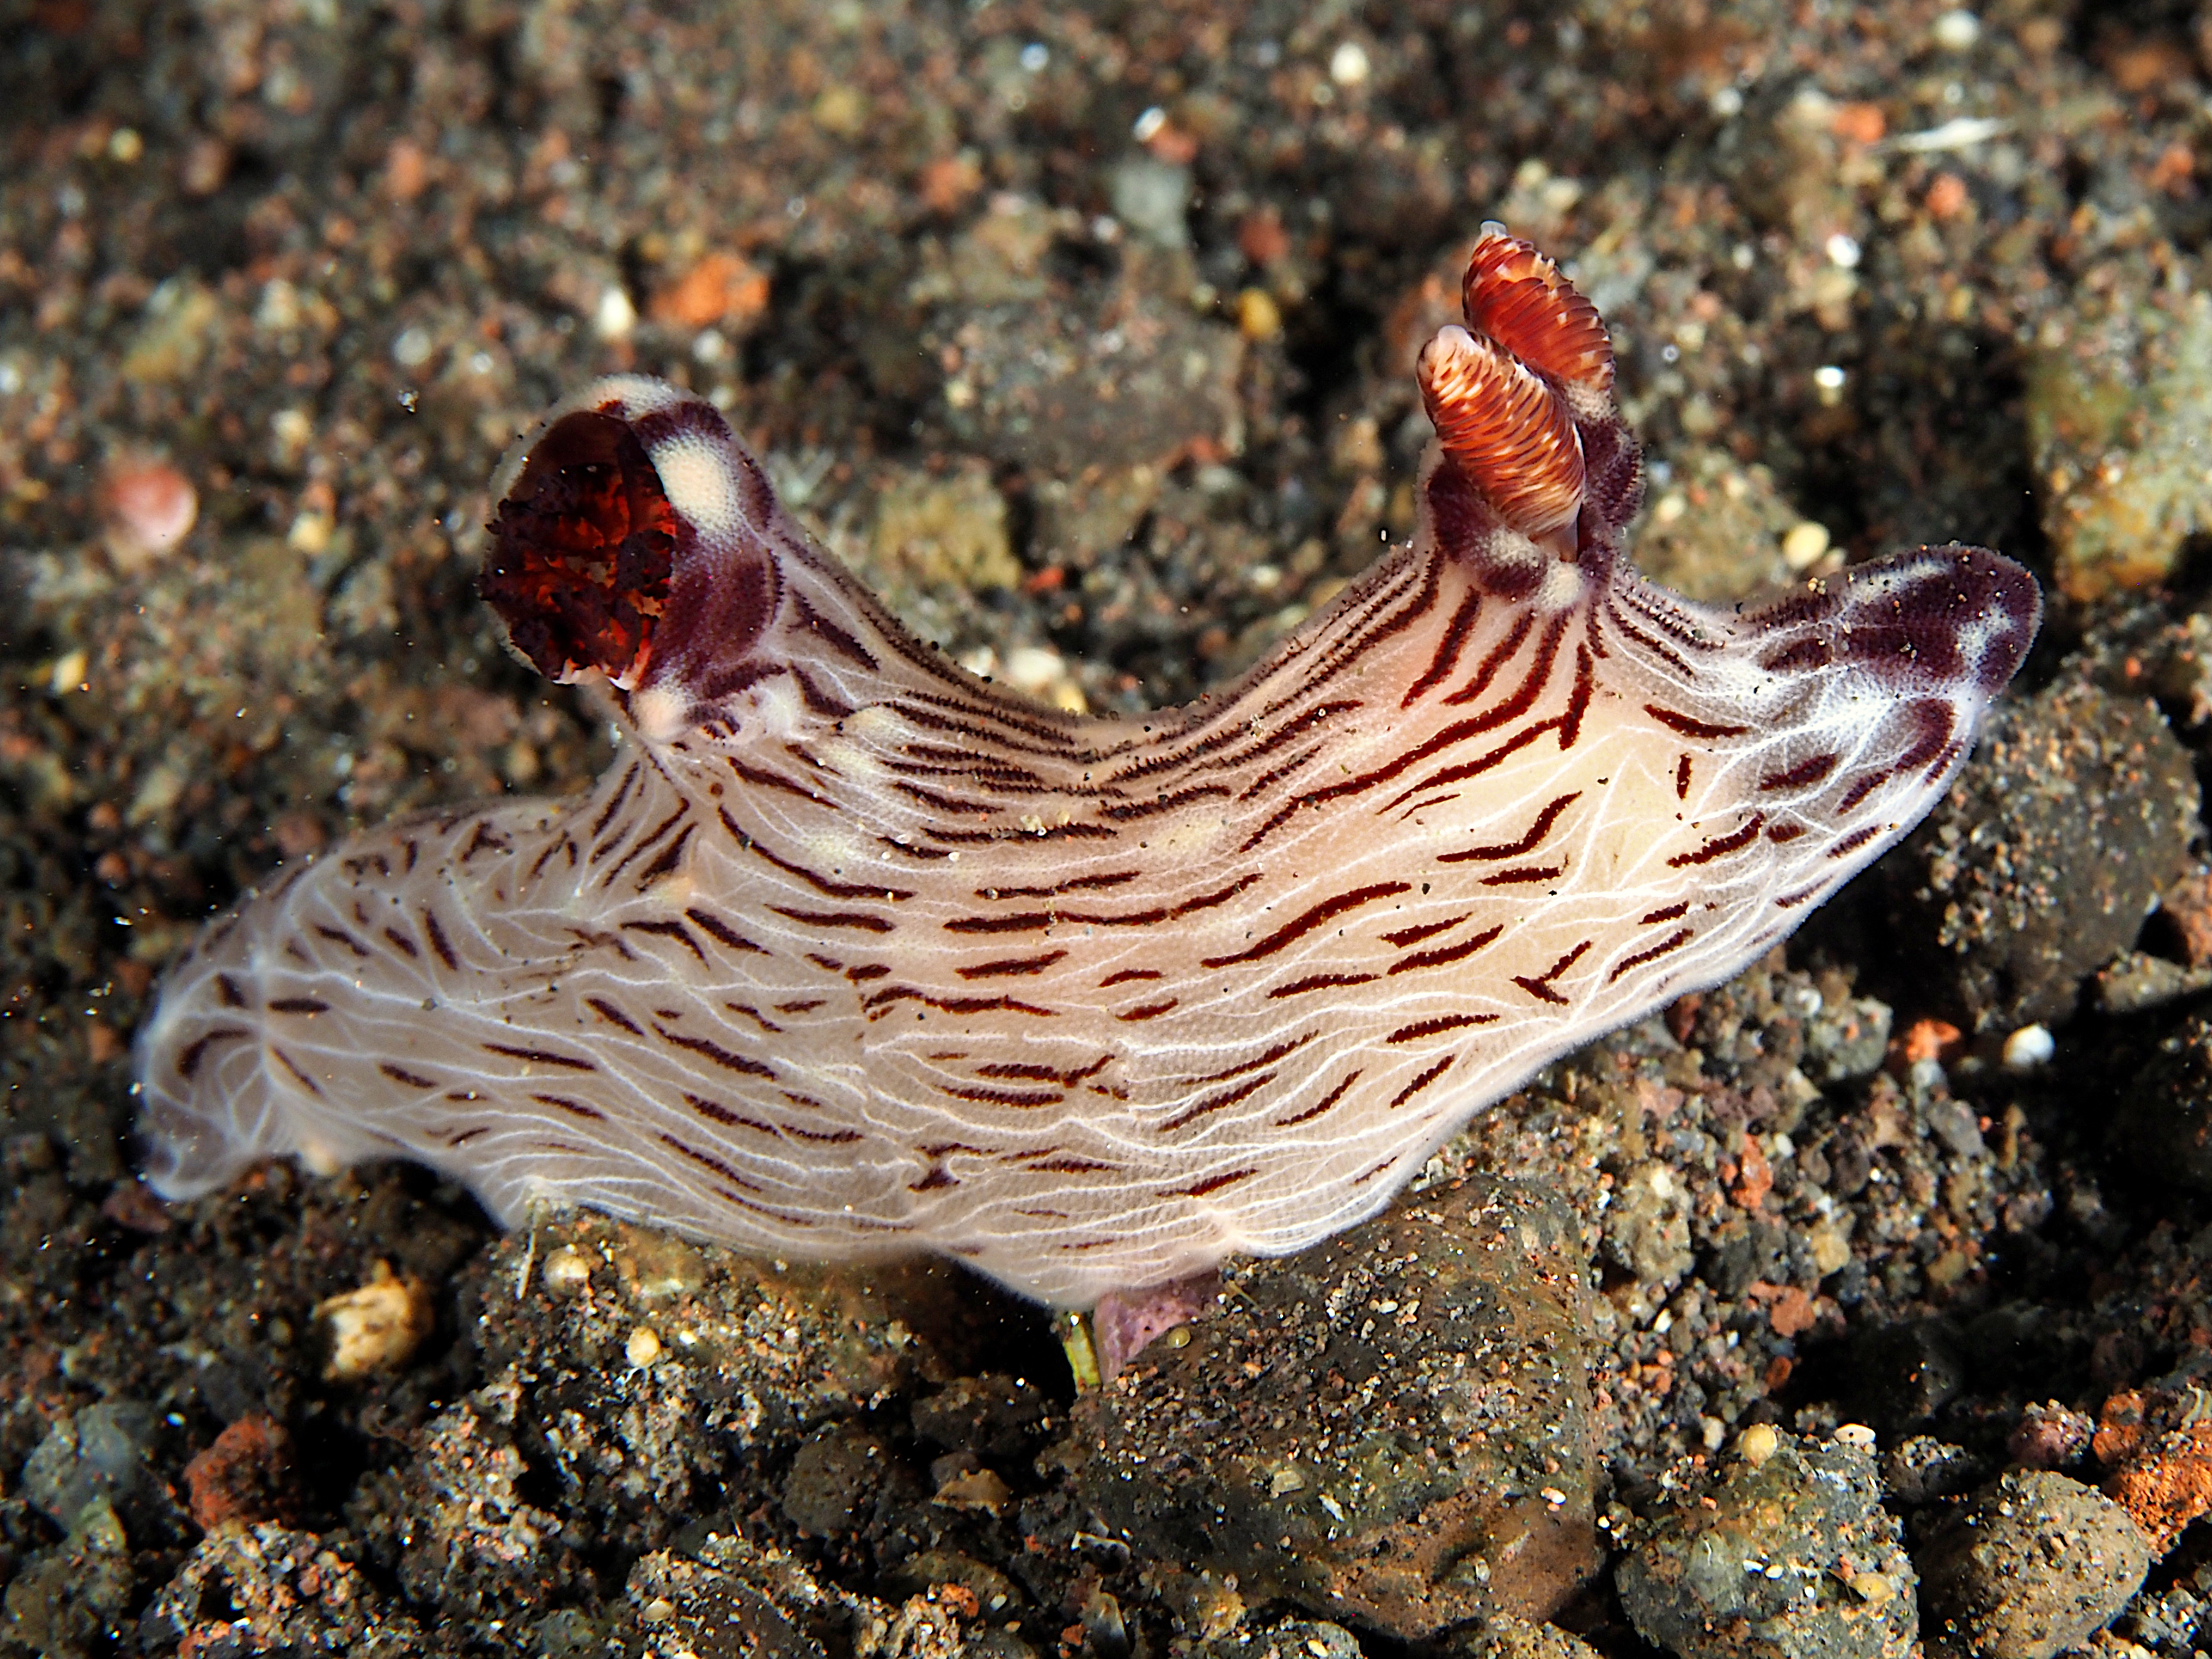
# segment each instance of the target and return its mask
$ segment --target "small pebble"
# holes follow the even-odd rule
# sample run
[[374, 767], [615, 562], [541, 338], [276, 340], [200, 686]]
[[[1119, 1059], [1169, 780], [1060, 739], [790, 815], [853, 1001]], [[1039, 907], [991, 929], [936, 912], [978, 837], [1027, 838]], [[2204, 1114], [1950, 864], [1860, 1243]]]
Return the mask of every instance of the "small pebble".
[[289, 1439], [283, 1425], [264, 1413], [256, 1411], [232, 1423], [185, 1466], [184, 1475], [192, 1520], [205, 1532], [228, 1522], [255, 1523], [283, 1520], [295, 1507], [293, 1462]]
[[[1492, 1615], [1484, 1627], [1479, 1653], [1482, 1659], [1596, 1659], [1596, 1651], [1582, 1639], [1553, 1624], [1517, 1617], [1507, 1612]], [[1316, 1659], [1328, 1659], [1328, 1650], [1316, 1643], [1309, 1648]]]
[[2075, 1460], [2089, 1449], [2096, 1425], [2090, 1418], [2056, 1400], [2024, 1408], [2021, 1422], [2008, 1440], [2007, 1449], [2016, 1462], [2031, 1469], [2051, 1469]]
[[1951, 52], [1964, 52], [1972, 47], [1978, 40], [1980, 30], [1979, 20], [1974, 12], [1963, 9], [1954, 9], [1942, 13], [1935, 21], [1932, 31], [1933, 37], [1938, 46]]
[[2201, 1190], [2212, 1190], [2212, 1019], [2192, 1014], [2161, 1042], [2156, 1052], [2119, 1096], [2108, 1126], [2109, 1143], [2127, 1162], [2155, 1180]]
[[329, 548], [335, 532], [335, 520], [331, 514], [313, 509], [300, 513], [293, 520], [287, 532], [286, 544], [293, 550], [311, 557], [319, 555]]
[[1281, 334], [1283, 324], [1279, 308], [1272, 295], [1264, 289], [1249, 288], [1239, 292], [1237, 302], [1238, 326], [1245, 338], [1256, 342], [1272, 339]]
[[2049, 1062], [2055, 1052], [2055, 1041], [2050, 1030], [2039, 1022], [2016, 1029], [2006, 1038], [2002, 1053], [2002, 1063], [2007, 1070], [2020, 1073], [2033, 1072]]
[[48, 676], [48, 690], [54, 696], [63, 696], [71, 692], [88, 690], [89, 658], [88, 653], [81, 647], [65, 653], [52, 663]]
[[627, 292], [619, 285], [611, 285], [601, 295], [595, 308], [592, 319], [593, 331], [601, 339], [611, 342], [625, 338], [632, 332], [637, 320], [637, 312]]
[[739, 254], [723, 250], [709, 251], [654, 296], [650, 308], [654, 321], [684, 329], [710, 331], [716, 324], [742, 332], [765, 313], [770, 300], [769, 276]]
[[1852, 1574], [1846, 1581], [1850, 1589], [1870, 1607], [1880, 1607], [1893, 1600], [1897, 1593], [1897, 1585], [1886, 1576], [1879, 1572], [1866, 1571]]
[[632, 1330], [625, 1344], [625, 1354], [630, 1364], [640, 1369], [651, 1365], [661, 1354], [662, 1345], [656, 1333], [650, 1327], [640, 1326]]
[[1814, 520], [1804, 520], [1793, 526], [1783, 538], [1782, 552], [1784, 562], [1793, 572], [1803, 573], [1819, 562], [1831, 546], [1831, 534], [1825, 526]]
[[1137, 156], [1123, 161], [1111, 168], [1107, 178], [1109, 195], [1115, 214], [1123, 224], [1162, 248], [1185, 248], [1190, 244], [1187, 219], [1194, 186], [1190, 168], [1147, 156]]
[[1048, 647], [1019, 646], [1006, 652], [1003, 672], [1007, 684], [1030, 695], [1041, 695], [1066, 676], [1066, 660]]
[[1182, 1350], [1156, 1341], [1110, 1384], [1079, 1397], [1070, 1425], [1084, 1454], [1079, 1497], [1140, 1559], [1186, 1559], [1187, 1540], [1204, 1539], [1209, 1568], [1236, 1574], [1240, 1595], [1337, 1609], [1398, 1644], [1419, 1643], [1499, 1608], [1526, 1613], [1563, 1605], [1599, 1564], [1588, 1434], [1586, 1255], [1566, 1210], [1548, 1190], [1485, 1178], [1431, 1192], [1319, 1250], [1235, 1264]]
[[550, 1254], [541, 1271], [541, 1279], [546, 1290], [555, 1294], [566, 1295], [587, 1284], [590, 1275], [590, 1263], [583, 1253], [570, 1246], [563, 1246]]
[[1937, 175], [1931, 183], [1923, 199], [1929, 213], [1940, 222], [1956, 219], [1968, 206], [1972, 198], [1965, 181], [1954, 173], [1946, 172]]
[[155, 1431], [154, 1412], [146, 1406], [125, 1400], [94, 1404], [54, 1422], [22, 1466], [15, 1494], [64, 1528], [75, 1528], [82, 1512], [97, 1499], [128, 1505], [134, 1493], [146, 1480], [145, 1451]]
[[1909, 1436], [1884, 1455], [1882, 1472], [1887, 1498], [1911, 1507], [1965, 1492], [1986, 1475], [1988, 1469], [1966, 1449], [1925, 1434]]
[[109, 550], [119, 567], [138, 570], [181, 544], [196, 523], [198, 502], [196, 489], [183, 473], [164, 459], [144, 459], [127, 462], [112, 472], [106, 482], [103, 504], [110, 526]]
[[330, 1342], [330, 1356], [322, 1374], [325, 1382], [355, 1382], [373, 1375], [397, 1370], [409, 1360], [435, 1325], [428, 1288], [417, 1279], [396, 1275], [387, 1261], [377, 1261], [368, 1284], [325, 1299], [316, 1306], [313, 1316], [325, 1326]]
[[938, 1483], [933, 1502], [952, 1510], [979, 1510], [996, 1516], [1012, 1499], [1012, 1492], [1003, 1480], [993, 1471], [984, 1468], [954, 1472]]
[[783, 1482], [781, 1507], [787, 1517], [806, 1535], [832, 1539], [850, 1532], [874, 1509], [886, 1481], [897, 1479], [887, 1445], [856, 1423], [830, 1424], [808, 1439], [795, 1456]]

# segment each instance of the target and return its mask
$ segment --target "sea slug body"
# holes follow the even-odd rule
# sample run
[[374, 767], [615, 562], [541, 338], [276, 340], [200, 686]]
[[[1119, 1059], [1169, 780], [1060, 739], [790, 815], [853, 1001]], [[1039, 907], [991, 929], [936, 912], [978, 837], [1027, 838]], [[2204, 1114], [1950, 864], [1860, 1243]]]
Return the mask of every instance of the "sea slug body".
[[1492, 226], [1469, 261], [1465, 327], [1441, 330], [1419, 366], [1441, 451], [1421, 481], [1422, 527], [1230, 691], [1143, 718], [1079, 719], [1006, 696], [915, 641], [793, 522], [714, 407], [657, 380], [614, 377], [555, 410], [506, 471], [481, 591], [542, 672], [608, 685], [629, 738], [592, 793], [391, 824], [299, 866], [210, 926], [169, 975], [140, 1045], [149, 1180], [170, 1198], [221, 1188], [255, 1160], [289, 1154], [325, 1172], [372, 1157], [417, 1158], [467, 1183], [501, 1219], [567, 1200], [757, 1250], [828, 1259], [936, 1250], [1061, 1307], [1186, 1276], [1235, 1253], [1293, 1252], [1375, 1212], [1455, 1127], [1557, 1055], [1753, 961], [1921, 817], [1948, 785], [2039, 624], [2034, 580], [1999, 555], [1954, 544], [1863, 565], [1752, 613], [1692, 605], [1645, 582], [1621, 551], [1641, 490], [1638, 447], [1614, 408], [1611, 346], [1596, 313], [1543, 254]]

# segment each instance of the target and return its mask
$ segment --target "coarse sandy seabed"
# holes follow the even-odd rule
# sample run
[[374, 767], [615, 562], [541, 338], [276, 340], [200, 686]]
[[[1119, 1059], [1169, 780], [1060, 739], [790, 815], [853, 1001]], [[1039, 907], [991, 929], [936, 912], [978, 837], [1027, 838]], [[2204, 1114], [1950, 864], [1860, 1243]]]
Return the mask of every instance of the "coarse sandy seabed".
[[[1761, 969], [1565, 1064], [1476, 1123], [1432, 1176], [1504, 1167], [1551, 1188], [1577, 1265], [1601, 1533], [1638, 1547], [1662, 1486], [1725, 1467], [1745, 1429], [1872, 1425], [1908, 1547], [2012, 1462], [2112, 1486], [2166, 1551], [2109, 1637], [2179, 1656], [2199, 1647], [2201, 1537], [2182, 1528], [2212, 1492], [2190, 1405], [2212, 1326], [2203, 1272], [2212, 1044], [2197, 1018], [2212, 949], [2197, 787], [2212, 706], [2203, 550], [2212, 336], [2203, 302], [2212, 30], [2186, 5], [1490, 5], [750, 3], [742, 7], [0, 0], [0, 1653], [738, 1651], [729, 1623], [790, 1652], [1070, 1654], [1476, 1644], [1338, 1593], [1188, 1558], [1173, 1529], [1097, 1518], [1115, 1459], [1170, 1415], [1079, 1401], [1046, 1319], [943, 1268], [815, 1281], [568, 1218], [501, 1242], [463, 1193], [400, 1166], [321, 1182], [274, 1168], [227, 1196], [163, 1210], [131, 1176], [131, 1039], [158, 974], [200, 921], [279, 864], [404, 811], [583, 785], [609, 755], [589, 706], [510, 662], [471, 589], [493, 463], [538, 409], [596, 374], [635, 368], [706, 391], [765, 458], [785, 498], [912, 623], [969, 665], [1065, 707], [1135, 709], [1233, 676], [1409, 526], [1425, 427], [1408, 366], [1451, 303], [1466, 240], [1491, 216], [1559, 254], [1612, 324], [1652, 484], [1635, 549], [1662, 580], [1726, 599], [1925, 539], [1989, 544], [2047, 578], [2051, 616], [2005, 726], [1936, 819]], [[1608, 1568], [1531, 1593], [1608, 1654], [1640, 1648]], [[366, 1288], [404, 1328], [348, 1378], [336, 1340]]]

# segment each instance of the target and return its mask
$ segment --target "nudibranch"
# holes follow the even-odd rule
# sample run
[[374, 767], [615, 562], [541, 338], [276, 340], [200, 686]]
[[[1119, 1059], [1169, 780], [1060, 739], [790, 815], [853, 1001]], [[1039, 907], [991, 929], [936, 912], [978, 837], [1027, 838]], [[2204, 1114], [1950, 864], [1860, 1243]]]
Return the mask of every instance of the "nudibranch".
[[760, 466], [707, 401], [653, 379], [616, 376], [555, 409], [504, 469], [481, 586], [520, 653], [553, 679], [604, 684], [626, 738], [608, 775], [582, 799], [505, 802], [367, 832], [292, 870], [210, 926], [168, 975], [140, 1045], [149, 1180], [168, 1198], [203, 1194], [277, 1155], [326, 1172], [368, 1158], [416, 1158], [470, 1186], [502, 1221], [568, 1201], [755, 1251], [827, 1260], [933, 1250], [1062, 1308], [1191, 1275], [1235, 1253], [1293, 1252], [1373, 1214], [1468, 1118], [1564, 1052], [1741, 969], [1909, 829], [1944, 791], [2039, 625], [2037, 584], [2002, 556], [1950, 544], [1862, 565], [1748, 613], [1688, 603], [1645, 581], [1623, 554], [1641, 491], [1639, 449], [1616, 409], [1611, 341], [1596, 312], [1543, 253], [1487, 226], [1467, 268], [1464, 326], [1441, 330], [1418, 368], [1439, 443], [1420, 483], [1420, 527], [1229, 691], [1141, 718], [1081, 718], [1036, 705], [973, 678], [913, 638], [780, 507]]

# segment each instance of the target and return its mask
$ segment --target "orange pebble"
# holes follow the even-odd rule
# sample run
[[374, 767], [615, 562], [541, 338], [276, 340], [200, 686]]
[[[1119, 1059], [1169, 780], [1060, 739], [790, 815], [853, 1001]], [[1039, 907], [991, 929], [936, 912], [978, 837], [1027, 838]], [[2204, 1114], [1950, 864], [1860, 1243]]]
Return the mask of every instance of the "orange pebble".
[[1957, 216], [1968, 207], [1970, 198], [1965, 183], [1958, 175], [1946, 172], [1938, 175], [1929, 186], [1924, 199], [1929, 213], [1938, 221], [1948, 221]]
[[109, 473], [103, 491], [103, 505], [111, 531], [110, 549], [125, 566], [141, 563], [175, 549], [190, 532], [198, 518], [197, 489], [180, 471], [163, 459], [140, 458], [124, 462]]
[[1879, 142], [1885, 135], [1887, 127], [1886, 118], [1880, 106], [1870, 102], [1852, 102], [1838, 106], [1832, 118], [1832, 129], [1838, 137], [1854, 143], [1870, 145]]
[[769, 289], [769, 276], [743, 258], [723, 251], [706, 254], [673, 284], [658, 293], [652, 304], [652, 315], [656, 321], [700, 329], [722, 322], [741, 326], [756, 319], [766, 310]]
[[981, 188], [982, 176], [977, 162], [963, 155], [941, 158], [927, 164], [922, 170], [919, 180], [919, 192], [924, 205], [933, 212], [942, 215], [954, 213]]
[[383, 182], [386, 194], [395, 202], [410, 202], [421, 196], [429, 182], [429, 158], [420, 144], [404, 137], [395, 140], [386, 150]]
[[1939, 1059], [1960, 1041], [1962, 1034], [1957, 1026], [1939, 1019], [1925, 1018], [1915, 1022], [1907, 1029], [1902, 1040], [1902, 1054], [1906, 1064], [1915, 1064], [1921, 1060]]
[[2161, 1556], [2172, 1548], [2191, 1522], [2212, 1510], [2212, 1421], [2200, 1421], [2162, 1434], [2105, 1483], [2105, 1494], [2127, 1510], [2150, 1540], [2154, 1553]]
[[2187, 187], [2197, 169], [2193, 151], [2186, 143], [2177, 142], [2165, 147], [2151, 168], [2148, 181], [2154, 188], [2171, 192]]

